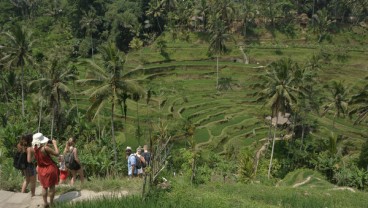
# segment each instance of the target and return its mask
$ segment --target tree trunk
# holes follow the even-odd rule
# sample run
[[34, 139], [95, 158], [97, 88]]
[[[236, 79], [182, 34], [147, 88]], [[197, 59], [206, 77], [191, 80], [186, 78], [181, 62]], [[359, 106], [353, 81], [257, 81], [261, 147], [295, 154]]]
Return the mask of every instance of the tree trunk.
[[[274, 151], [274, 148], [276, 136], [277, 127], [278, 119], [278, 111], [276, 111], [276, 120], [274, 132], [272, 144], [271, 156], [269, 165], [268, 174], [268, 179], [270, 179], [270, 174], [272, 167], [272, 163]], [[271, 123], [272, 121], [272, 116], [271, 118]]]
[[[265, 145], [261, 146], [263, 147], [256, 153], [255, 161], [254, 174], [256, 176], [258, 168], [259, 160], [261, 154], [263, 150], [262, 149]], [[267, 148], [268, 150], [268, 146], [272, 137], [271, 133], [272, 123], [272, 116], [271, 118], [271, 122], [270, 122], [268, 135]]]
[[194, 152], [194, 155], [191, 170], [192, 168], [191, 181], [192, 186], [193, 184], [193, 183], [195, 176], [195, 164], [196, 156]]
[[151, 150], [151, 160], [149, 166], [151, 169], [151, 171], [149, 175], [149, 190], [151, 187], [152, 184], [153, 186], [153, 173], [154, 165], [155, 155], [153, 150], [152, 131], [152, 124], [150, 120], [149, 133], [149, 143]]
[[137, 109], [137, 133], [138, 145], [140, 145], [140, 139], [141, 135], [139, 123], [139, 110], [138, 99], [136, 104], [137, 106], [136, 105]]
[[42, 99], [40, 102], [39, 118], [38, 131], [39, 133], [40, 131], [41, 120], [42, 108]]
[[101, 138], [101, 134], [100, 121], [100, 117], [98, 114], [98, 137], [99, 141]]
[[115, 166], [117, 163], [117, 148], [114, 132], [114, 101], [112, 101], [111, 114], [111, 126], [112, 136], [113, 144], [114, 158]]
[[73, 81], [74, 94], [75, 104], [76, 102], [76, 107], [78, 119], [79, 122], [79, 114], [78, 103], [76, 95], [76, 92], [75, 81]]
[[51, 134], [50, 138], [52, 139], [53, 138], [53, 134], [54, 122], [55, 113], [54, 110], [55, 111], [53, 107], [53, 112], [52, 115], [53, 113], [52, 117], [51, 130], [50, 136]]
[[[5, 80], [3, 80], [3, 89], [6, 103], [7, 109], [5, 117], [6, 115], [6, 119], [5, 119], [6, 121], [9, 115], [9, 99], [8, 97], [6, 88], [5, 83], [6, 85]], [[7, 122], [4, 122], [3, 121], [3, 127], [5, 127]], [[5, 126], [4, 124], [5, 123]]]
[[92, 51], [91, 56], [93, 60], [94, 51], [93, 40], [93, 36], [91, 31], [91, 53]]
[[216, 89], [218, 89], [219, 75], [219, 66], [218, 61], [219, 57], [217, 55], [217, 74], [216, 85]]
[[305, 132], [304, 127], [304, 123], [302, 123], [302, 129], [301, 142], [300, 151], [303, 145], [304, 135], [304, 130]]
[[25, 117], [25, 111], [24, 96], [24, 65], [22, 65], [21, 80], [21, 88], [22, 104], [22, 116]]

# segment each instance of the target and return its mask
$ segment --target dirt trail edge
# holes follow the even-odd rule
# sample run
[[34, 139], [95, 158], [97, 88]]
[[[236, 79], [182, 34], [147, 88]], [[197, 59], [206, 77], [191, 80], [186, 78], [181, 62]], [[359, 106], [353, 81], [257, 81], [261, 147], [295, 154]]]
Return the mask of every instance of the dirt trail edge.
[[[0, 208], [36, 208], [43, 207], [43, 202], [41, 192], [42, 194], [42, 188], [37, 186], [36, 192], [36, 196], [31, 197], [30, 193], [22, 193], [12, 192], [0, 190]], [[101, 192], [96, 192], [88, 190], [81, 190], [79, 191], [72, 191], [62, 194], [55, 196], [55, 202], [74, 202], [79, 201], [99, 198], [104, 197], [122, 197], [128, 195], [128, 191], [122, 190], [121, 191], [109, 192], [105, 191]]]

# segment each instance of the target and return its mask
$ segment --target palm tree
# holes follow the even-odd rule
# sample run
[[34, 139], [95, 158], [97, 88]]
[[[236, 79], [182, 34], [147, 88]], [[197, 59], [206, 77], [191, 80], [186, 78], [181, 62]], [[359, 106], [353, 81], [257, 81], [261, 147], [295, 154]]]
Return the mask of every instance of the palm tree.
[[317, 12], [317, 14], [315, 14], [312, 16], [313, 22], [313, 27], [314, 31], [318, 33], [318, 43], [320, 43], [328, 34], [330, 27], [333, 22], [329, 19], [328, 12], [326, 9], [322, 9]]
[[225, 24], [222, 20], [218, 18], [213, 18], [211, 24], [211, 28], [210, 37], [211, 35], [210, 43], [208, 51], [211, 54], [215, 54], [216, 56], [216, 70], [217, 74], [216, 85], [216, 89], [218, 88], [219, 76], [219, 67], [218, 60], [220, 55], [224, 54], [229, 51], [228, 50], [225, 44], [225, 41], [229, 39], [229, 35], [225, 32], [227, 32], [227, 28]]
[[[355, 124], [360, 123], [368, 118], [368, 83], [360, 92], [352, 96], [351, 100], [349, 102], [353, 107], [353, 108], [349, 113], [350, 116], [354, 114], [357, 114], [357, 117], [355, 121]], [[365, 79], [368, 80], [368, 77]]]
[[144, 90], [134, 81], [129, 79], [129, 73], [125, 72], [123, 66], [125, 62], [123, 58], [123, 53], [118, 50], [114, 44], [111, 42], [101, 47], [102, 63], [100, 64], [94, 61], [88, 60], [86, 62], [90, 68], [90, 73], [86, 79], [78, 80], [81, 83], [90, 84], [91, 88], [83, 92], [84, 94], [88, 95], [92, 104], [87, 111], [89, 115], [94, 114], [92, 118], [93, 120], [107, 104], [111, 104], [111, 129], [114, 151], [114, 160], [117, 165], [117, 149], [114, 130], [114, 118], [115, 106], [123, 101], [124, 97], [128, 94], [136, 93], [144, 95]]
[[200, 0], [193, 6], [195, 7], [193, 11], [193, 15], [199, 19], [201, 20], [202, 24], [202, 30], [205, 31], [206, 31], [207, 27], [207, 18], [209, 11], [208, 3], [207, 0]]
[[8, 51], [6, 56], [2, 58], [6, 63], [5, 64], [7, 68], [17, 67], [21, 67], [21, 85], [22, 107], [22, 116], [25, 117], [24, 90], [24, 69], [27, 63], [32, 63], [32, 52], [31, 50], [33, 46], [34, 42], [32, 37], [32, 33], [28, 31], [23, 27], [19, 25], [15, 25], [10, 32], [4, 33], [8, 41], [4, 51]]
[[256, 101], [266, 101], [265, 105], [269, 106], [272, 112], [271, 123], [273, 123], [273, 118], [277, 118], [274, 124], [274, 131], [272, 145], [271, 155], [268, 173], [268, 178], [270, 177], [270, 173], [272, 166], [272, 162], [278, 121], [279, 116], [284, 114], [286, 112], [290, 112], [292, 106], [297, 100], [296, 96], [295, 94], [296, 90], [293, 85], [293, 79], [292, 72], [296, 69], [297, 65], [293, 63], [290, 59], [281, 59], [281, 60], [274, 62], [270, 64], [269, 69], [266, 74], [261, 77], [263, 81], [262, 80], [261, 87], [264, 89], [259, 92], [259, 97]]
[[92, 57], [93, 58], [94, 47], [93, 42], [93, 33], [97, 31], [97, 27], [101, 22], [100, 18], [96, 16], [96, 11], [95, 11], [92, 6], [91, 8], [88, 12], [84, 12], [84, 14], [81, 20], [80, 19], [81, 28], [86, 30], [85, 31], [86, 36], [89, 35], [91, 39]]
[[160, 31], [161, 32], [162, 32], [162, 28], [161, 27], [159, 18], [160, 18], [164, 11], [164, 8], [162, 6], [164, 1], [159, 1], [155, 0], [157, 1], [150, 1], [149, 4], [149, 8], [146, 12], [146, 13], [147, 16], [151, 16], [156, 19], [157, 24]]
[[235, 10], [236, 12], [235, 7], [233, 3], [233, 1], [225, 0], [215, 0], [212, 4], [212, 9], [214, 14], [226, 23], [226, 25], [230, 25], [232, 21], [234, 18]]
[[39, 92], [41, 96], [45, 98], [49, 102], [50, 110], [52, 114], [51, 131], [51, 138], [52, 138], [54, 126], [54, 123], [56, 123], [56, 131], [60, 133], [60, 124], [59, 120], [60, 114], [60, 110], [62, 106], [62, 100], [66, 102], [66, 103], [70, 103], [70, 97], [72, 90], [68, 86], [68, 82], [76, 79], [76, 75], [72, 67], [64, 67], [68, 64], [66, 62], [60, 61], [56, 58], [53, 58], [50, 62], [47, 70], [44, 71], [44, 77], [34, 80], [29, 83], [30, 87], [38, 86], [40, 90]]
[[[129, 42], [129, 46], [133, 51], [137, 51], [143, 47], [143, 41], [138, 38], [140, 37], [134, 37], [130, 43]], [[139, 57], [141, 54], [142, 53], [139, 53]]]
[[324, 110], [322, 115], [324, 115], [328, 112], [330, 111], [334, 111], [333, 124], [333, 128], [335, 128], [335, 121], [336, 117], [344, 116], [347, 112], [348, 108], [348, 90], [343, 84], [340, 80], [340, 82], [333, 81], [329, 87], [331, 95], [331, 96], [327, 98], [328, 103], [324, 105]]

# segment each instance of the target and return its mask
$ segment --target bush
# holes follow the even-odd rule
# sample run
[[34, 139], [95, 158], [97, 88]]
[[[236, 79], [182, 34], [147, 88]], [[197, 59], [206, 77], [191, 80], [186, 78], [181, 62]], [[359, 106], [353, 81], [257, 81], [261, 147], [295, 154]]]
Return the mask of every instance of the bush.
[[1, 155], [2, 160], [0, 162], [0, 188], [1, 190], [12, 191], [20, 191], [23, 178], [20, 171], [15, 169], [13, 166], [13, 159], [11, 158], [3, 158], [3, 155]]
[[89, 38], [87, 38], [82, 40], [79, 46], [79, 52], [80, 56], [84, 58], [88, 58], [91, 57], [91, 53], [92, 49], [91, 39]]

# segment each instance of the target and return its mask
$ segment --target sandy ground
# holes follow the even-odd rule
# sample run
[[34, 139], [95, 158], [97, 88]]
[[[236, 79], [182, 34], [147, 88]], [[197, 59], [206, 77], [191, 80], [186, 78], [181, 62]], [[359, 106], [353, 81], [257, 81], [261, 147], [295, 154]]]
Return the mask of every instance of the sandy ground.
[[[42, 190], [40, 186], [36, 188], [36, 196], [31, 197], [30, 193], [19, 193], [4, 191], [1, 190], [0, 208], [39, 208], [43, 207]], [[127, 191], [111, 192], [105, 192], [107, 191], [100, 192], [96, 192], [88, 190], [82, 190], [78, 191], [72, 191], [55, 196], [55, 202], [61, 202], [65, 203], [74, 202], [91, 199], [94, 199], [102, 197], [120, 197], [125, 196], [129, 193]]]

